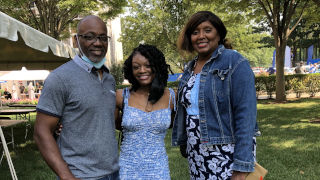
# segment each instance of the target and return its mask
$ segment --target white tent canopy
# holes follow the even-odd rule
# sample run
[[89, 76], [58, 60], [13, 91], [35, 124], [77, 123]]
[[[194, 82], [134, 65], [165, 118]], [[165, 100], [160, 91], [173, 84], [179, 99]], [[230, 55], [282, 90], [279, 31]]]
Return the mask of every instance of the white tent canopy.
[[48, 76], [50, 72], [47, 70], [28, 70], [24, 67], [20, 70], [22, 71], [12, 71], [8, 73], [1, 76], [0, 75], [0, 80], [8, 81], [9, 80], [22, 80], [20, 81], [29, 80], [45, 80], [47, 76]]
[[45, 34], [15, 19], [1, 12], [0, 13], [0, 71], [19, 70], [23, 65], [29, 69], [45, 69], [52, 70], [57, 67], [66, 62], [70, 59], [74, 57], [76, 53], [75, 49]]

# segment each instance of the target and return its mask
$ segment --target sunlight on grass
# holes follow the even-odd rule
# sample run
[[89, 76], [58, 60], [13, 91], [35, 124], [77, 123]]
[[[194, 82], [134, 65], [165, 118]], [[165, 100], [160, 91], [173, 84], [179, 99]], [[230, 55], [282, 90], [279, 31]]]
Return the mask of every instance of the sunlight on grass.
[[273, 129], [277, 128], [275, 125], [271, 124], [264, 124], [266, 125], [261, 125], [260, 124], [259, 129], [264, 129], [268, 128], [269, 129]]
[[33, 141], [29, 140], [24, 143], [19, 144], [18, 146], [22, 148], [27, 146], [28, 145], [32, 144], [35, 142]]
[[287, 108], [300, 108], [298, 107], [308, 108], [318, 105], [319, 102], [309, 102], [303, 103], [299, 102], [301, 103], [294, 103], [278, 104], [259, 104], [257, 105], [258, 109], [262, 109], [260, 110], [266, 109], [270, 109]]
[[284, 149], [294, 147], [300, 145], [298, 144], [297, 143], [298, 140], [288, 140], [286, 141], [282, 141], [278, 143], [272, 143], [271, 146], [273, 146], [277, 148]]
[[286, 129], [299, 130], [306, 129], [312, 127], [318, 127], [316, 126], [320, 127], [320, 124], [313, 124], [309, 123], [309, 120], [304, 120], [303, 119], [304, 123], [300, 123], [290, 124], [283, 125], [278, 128], [282, 129]]

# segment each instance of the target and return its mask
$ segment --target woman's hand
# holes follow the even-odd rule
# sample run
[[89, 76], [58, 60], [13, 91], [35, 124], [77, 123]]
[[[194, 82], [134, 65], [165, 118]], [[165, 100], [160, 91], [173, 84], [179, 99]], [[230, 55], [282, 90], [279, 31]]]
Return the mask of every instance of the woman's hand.
[[248, 174], [248, 172], [244, 172], [234, 171], [233, 172], [231, 179], [232, 180], [245, 180], [245, 179]]
[[55, 131], [54, 129], [54, 134], [53, 135], [56, 140], [58, 136], [59, 137], [63, 127], [61, 123], [59, 122], [57, 125]]

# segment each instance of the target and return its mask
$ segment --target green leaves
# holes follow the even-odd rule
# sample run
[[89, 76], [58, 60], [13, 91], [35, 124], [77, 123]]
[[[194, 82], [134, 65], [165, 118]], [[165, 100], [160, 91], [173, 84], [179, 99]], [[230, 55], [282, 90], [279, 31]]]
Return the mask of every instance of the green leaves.
[[248, 12], [236, 8], [238, 5], [245, 6], [247, 5], [243, 3], [235, 3], [235, 1], [226, 1], [218, 0], [210, 1], [206, 0], [202, 1], [193, 1], [171, 0], [166, 1], [144, 0], [140, 1], [136, 0], [129, 0], [129, 15], [122, 19], [122, 39], [124, 50], [124, 57], [127, 57], [136, 46], [141, 42], [156, 45], [159, 49], [163, 51], [167, 60], [171, 66], [174, 72], [181, 72], [185, 63], [190, 60], [195, 55], [191, 55], [186, 58], [181, 57], [177, 49], [176, 42], [180, 32], [184, 25], [191, 15], [198, 11], [208, 10], [216, 14], [222, 19], [228, 30], [227, 38], [231, 39], [232, 42], [235, 49], [242, 53], [251, 51], [262, 46], [259, 42], [261, 38], [271, 36], [265, 33], [253, 33], [253, 26], [247, 16]]
[[68, 28], [71, 23], [77, 23], [73, 21], [78, 17], [79, 17], [91, 14], [96, 10], [104, 20], [114, 17], [120, 13], [122, 13], [122, 8], [128, 3], [124, 0], [57, 0], [49, 0], [51, 1], [43, 0], [0, 0], [0, 11], [1, 11], [24, 23], [29, 25], [34, 28], [39, 30], [44, 33], [54, 38], [59, 39], [70, 36]]

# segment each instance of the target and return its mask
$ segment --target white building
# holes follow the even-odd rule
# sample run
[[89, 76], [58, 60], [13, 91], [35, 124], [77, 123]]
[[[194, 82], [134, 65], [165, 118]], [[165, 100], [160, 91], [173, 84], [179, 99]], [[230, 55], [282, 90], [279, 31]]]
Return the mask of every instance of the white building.
[[108, 20], [107, 25], [108, 31], [108, 35], [111, 37], [110, 42], [108, 47], [107, 60], [107, 64], [109, 68], [111, 64], [117, 63], [121, 63], [121, 62], [123, 59], [123, 52], [122, 43], [118, 40], [120, 40], [121, 30], [121, 24], [120, 17], [117, 17], [111, 20]]

